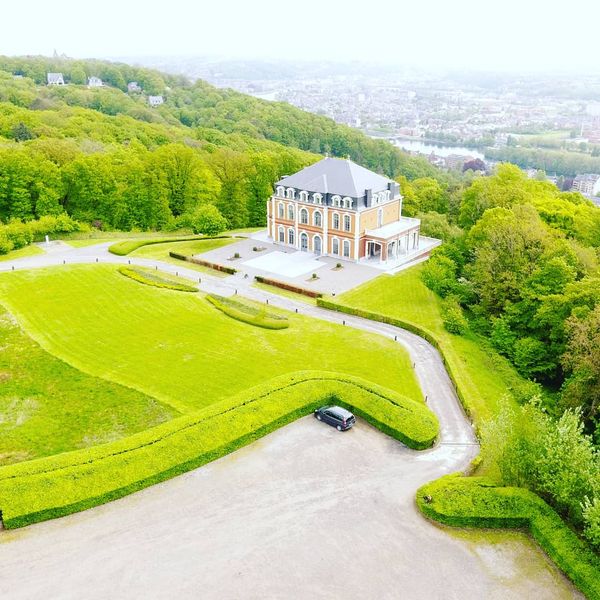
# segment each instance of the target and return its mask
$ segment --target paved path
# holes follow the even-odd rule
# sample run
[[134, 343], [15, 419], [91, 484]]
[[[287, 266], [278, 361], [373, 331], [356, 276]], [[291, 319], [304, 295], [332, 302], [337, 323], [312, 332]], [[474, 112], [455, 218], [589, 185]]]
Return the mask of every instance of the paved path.
[[[480, 449], [437, 351], [423, 339], [396, 327], [336, 313], [255, 288], [241, 274], [223, 279], [157, 261], [109, 255], [105, 244], [77, 249], [53, 248], [54, 252], [0, 264], [0, 271], [66, 264], [105, 262], [154, 266], [201, 283], [201, 290], [225, 295], [238, 294], [279, 307], [397, 339], [409, 351], [420, 384], [441, 424], [441, 440], [431, 451], [413, 452], [362, 423], [344, 435], [309, 418], [299, 421], [246, 448], [195, 471], [104, 506], [14, 532], [0, 532], [0, 598], [315, 598], [475, 598], [576, 597], [576, 592], [526, 536], [500, 540], [500, 546], [457, 538], [422, 519], [414, 505], [414, 491], [424, 482], [467, 467]], [[485, 534], [503, 537], [517, 534]]]

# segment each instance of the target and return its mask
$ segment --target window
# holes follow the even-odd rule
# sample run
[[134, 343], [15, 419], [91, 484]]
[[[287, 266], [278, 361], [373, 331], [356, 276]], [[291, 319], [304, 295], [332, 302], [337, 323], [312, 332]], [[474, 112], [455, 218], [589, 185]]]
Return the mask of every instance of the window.
[[322, 194], [318, 193], [316, 193], [313, 195], [313, 199], [316, 204], [322, 204]]
[[346, 257], [350, 257], [350, 243], [348, 240], [344, 240], [343, 245], [343, 256]]
[[304, 208], [303, 207], [300, 211], [299, 215], [300, 217], [300, 223], [303, 224], [308, 224], [308, 210]]
[[332, 199], [333, 206], [338, 207], [340, 207], [341, 203], [341, 199], [339, 195], [335, 195]]
[[352, 205], [352, 200], [348, 197], [344, 197], [342, 201], [343, 206], [344, 208], [351, 207]]
[[285, 243], [285, 231], [283, 227], [281, 225], [278, 229], [279, 235], [279, 242], [281, 243]]
[[290, 228], [288, 230], [288, 244], [290, 245], [294, 245], [295, 241], [294, 229]]
[[295, 197], [295, 190], [292, 188], [288, 188], [286, 193], [286, 197], [290, 199], [294, 199]]
[[307, 202], [308, 200], [308, 192], [304, 191], [301, 191], [300, 194], [300, 200], [304, 202]]
[[301, 251], [308, 251], [308, 235], [304, 232], [303, 231], [300, 235], [300, 247]]
[[313, 217], [313, 222], [314, 226], [318, 227], [322, 227], [322, 215], [320, 211], [315, 211]]
[[285, 197], [285, 190], [283, 186], [278, 186], [276, 192], [277, 196], [281, 197]]
[[284, 204], [280, 202], [278, 205], [278, 217], [283, 220], [285, 212], [284, 211]]
[[333, 238], [332, 241], [332, 254], [337, 255], [339, 255], [339, 241], [337, 238]]
[[332, 217], [332, 228], [335, 229], [339, 229], [340, 227], [340, 217], [338, 213], [334, 213]]
[[344, 215], [344, 231], [349, 232], [351, 229], [351, 219], [350, 215]]
[[318, 236], [314, 236], [313, 241], [313, 250], [315, 254], [320, 255], [322, 252], [322, 242], [321, 237], [317, 235]]
[[289, 204], [288, 207], [288, 220], [294, 220], [294, 206], [291, 204]]

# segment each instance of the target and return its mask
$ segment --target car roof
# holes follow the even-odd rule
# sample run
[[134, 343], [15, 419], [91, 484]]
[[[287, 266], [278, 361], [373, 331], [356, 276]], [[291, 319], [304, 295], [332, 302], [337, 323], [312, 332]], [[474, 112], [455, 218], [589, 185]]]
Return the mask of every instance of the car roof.
[[348, 418], [352, 416], [353, 416], [353, 414], [347, 410], [341, 407], [337, 406], [331, 406], [327, 407], [330, 411], [335, 413], [344, 418]]

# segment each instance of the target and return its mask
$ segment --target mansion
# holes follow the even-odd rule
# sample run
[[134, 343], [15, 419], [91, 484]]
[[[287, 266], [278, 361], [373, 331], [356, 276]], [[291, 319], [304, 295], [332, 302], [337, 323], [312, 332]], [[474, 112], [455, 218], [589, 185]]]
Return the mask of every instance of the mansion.
[[301, 251], [353, 261], [401, 264], [426, 256], [439, 241], [426, 238], [421, 242], [419, 219], [402, 217], [402, 197], [398, 183], [360, 166], [349, 160], [328, 157], [290, 176], [286, 176], [275, 184], [275, 192], [267, 203], [268, 234], [275, 244], [291, 247]]

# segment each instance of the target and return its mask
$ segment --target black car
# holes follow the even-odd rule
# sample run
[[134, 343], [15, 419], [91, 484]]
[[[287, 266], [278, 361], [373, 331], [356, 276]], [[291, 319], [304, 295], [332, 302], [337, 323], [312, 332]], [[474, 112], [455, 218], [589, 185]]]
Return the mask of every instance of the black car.
[[342, 407], [336, 406], [325, 406], [315, 410], [314, 415], [319, 420], [327, 423], [337, 428], [338, 431], [344, 431], [351, 428], [355, 424], [356, 420], [353, 414]]

